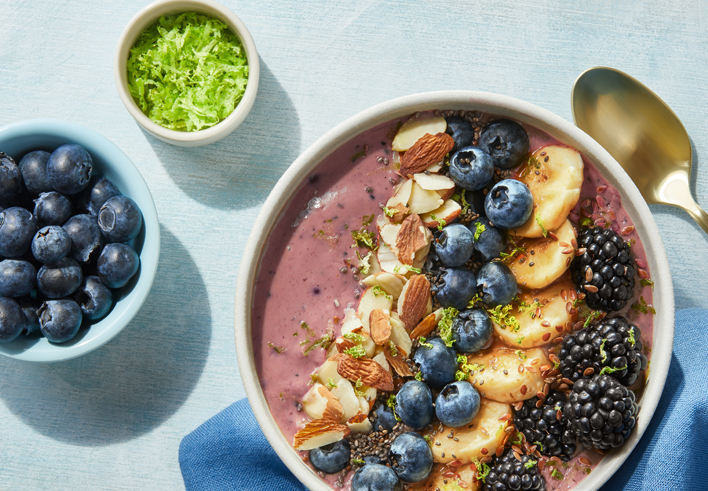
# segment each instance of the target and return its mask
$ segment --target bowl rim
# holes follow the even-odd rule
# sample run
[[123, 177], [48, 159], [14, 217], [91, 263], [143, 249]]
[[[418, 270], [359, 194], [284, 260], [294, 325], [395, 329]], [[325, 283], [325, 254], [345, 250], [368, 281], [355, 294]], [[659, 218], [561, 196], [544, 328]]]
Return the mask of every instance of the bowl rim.
[[[133, 118], [147, 131], [165, 142], [196, 145], [212, 143], [226, 136], [243, 122], [254, 104], [258, 88], [260, 70], [258, 53], [253, 39], [246, 26], [235, 13], [223, 5], [213, 0], [159, 0], [141, 9], [128, 23], [119, 38], [114, 57], [114, 80], [121, 100]], [[202, 130], [190, 132], [184, 132], [168, 129], [152, 121], [136, 104], [127, 87], [127, 60], [131, 49], [141, 32], [167, 12], [184, 12], [192, 10], [223, 20], [240, 40], [245, 48], [249, 69], [249, 74], [245, 91], [241, 100], [229, 116], [212, 127]]]
[[[24, 135], [45, 133], [55, 135], [80, 144], [91, 153], [98, 151], [103, 154], [109, 153], [114, 166], [140, 189], [141, 201], [147, 201], [150, 206], [141, 205], [145, 237], [140, 255], [140, 271], [138, 280], [129, 295], [121, 300], [129, 302], [124, 304], [122, 312], [112, 321], [111, 326], [94, 338], [86, 338], [79, 343], [69, 346], [51, 345], [54, 349], [39, 351], [31, 349], [20, 352], [7, 352], [0, 344], [0, 355], [23, 361], [44, 363], [69, 360], [86, 354], [104, 345], [120, 333], [132, 320], [145, 302], [154, 281], [159, 261], [160, 247], [160, 227], [152, 194], [144, 178], [130, 158], [116, 145], [107, 138], [90, 128], [71, 122], [53, 119], [34, 119], [15, 122], [0, 127], [0, 137], [20, 137]], [[85, 140], [91, 140], [88, 145]], [[109, 319], [110, 314], [103, 319]]]
[[640, 416], [635, 430], [623, 447], [606, 456], [593, 472], [573, 489], [577, 491], [596, 491], [619, 469], [641, 438], [649, 424], [661, 396], [671, 360], [674, 331], [674, 297], [668, 262], [658, 228], [645, 201], [632, 181], [611, 155], [588, 135], [571, 123], [549, 111], [515, 98], [485, 92], [454, 90], [409, 95], [378, 104], [351, 117], [327, 132], [300, 155], [279, 180], [262, 207], [245, 247], [238, 278], [234, 307], [236, 349], [241, 378], [256, 419], [270, 444], [281, 459], [300, 481], [311, 490], [324, 491], [332, 490], [300, 458], [275, 423], [259, 383], [251, 337], [251, 303], [261, 255], [271, 230], [299, 188], [300, 184], [318, 164], [343, 144], [368, 129], [382, 123], [420, 111], [436, 109], [475, 109], [500, 116], [510, 117], [538, 128], [579, 150], [597, 166], [602, 174], [622, 195], [624, 208], [632, 218], [645, 250], [652, 275], [663, 280], [655, 284], [654, 301], [657, 311], [654, 321], [650, 375], [640, 403]]

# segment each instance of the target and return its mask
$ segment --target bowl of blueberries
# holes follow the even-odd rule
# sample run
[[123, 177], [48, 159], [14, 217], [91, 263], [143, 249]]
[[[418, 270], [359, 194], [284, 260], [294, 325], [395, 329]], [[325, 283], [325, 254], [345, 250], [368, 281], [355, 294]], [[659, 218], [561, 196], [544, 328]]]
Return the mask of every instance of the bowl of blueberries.
[[134, 318], [146, 299], [154, 279], [159, 259], [160, 235], [156, 209], [150, 192], [141, 174], [128, 157], [108, 139], [88, 128], [59, 120], [28, 120], [0, 127], [0, 355], [32, 362], [53, 362], [75, 358], [102, 346], [114, 337]]

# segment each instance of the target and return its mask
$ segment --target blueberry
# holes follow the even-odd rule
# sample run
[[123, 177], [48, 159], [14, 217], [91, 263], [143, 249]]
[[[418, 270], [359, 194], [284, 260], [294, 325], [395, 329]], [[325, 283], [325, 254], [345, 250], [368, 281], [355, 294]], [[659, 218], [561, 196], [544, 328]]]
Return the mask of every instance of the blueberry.
[[523, 183], [519, 181], [511, 179], [506, 179], [497, 183], [487, 195], [485, 201], [485, 210], [487, 218], [497, 227], [503, 229], [512, 229], [523, 225], [530, 218], [533, 208], [533, 197], [528, 187]]
[[121, 193], [115, 184], [107, 178], [102, 176], [93, 176], [89, 184], [79, 196], [77, 200], [80, 209], [92, 215], [98, 215], [100, 209], [107, 200], [115, 196], [120, 196]]
[[438, 256], [441, 261], [445, 266], [452, 267], [461, 266], [470, 259], [474, 251], [474, 242], [473, 235], [467, 227], [461, 224], [452, 224], [444, 227], [435, 244], [435, 249]]
[[28, 211], [19, 207], [14, 207], [4, 210], [0, 215], [0, 255], [11, 258], [20, 256], [29, 250], [33, 238], [37, 230], [37, 224], [33, 215]]
[[69, 258], [65, 258], [55, 264], [47, 265], [42, 266], [37, 274], [37, 288], [46, 298], [55, 299], [65, 297], [70, 295], [76, 291], [82, 283], [83, 277], [82, 271], [80, 265], [75, 261]]
[[48, 341], [55, 343], [63, 343], [69, 341], [77, 334], [81, 324], [82, 318], [81, 311], [77, 303], [69, 299], [63, 299], [59, 300], [49, 300], [43, 303], [38, 311], [41, 332], [46, 337]]
[[86, 276], [79, 289], [75, 292], [74, 297], [77, 303], [78, 303], [85, 318], [89, 320], [96, 320], [102, 318], [110, 311], [113, 297], [111, 291], [104, 285], [100, 281], [98, 277], [94, 276]]
[[419, 365], [423, 380], [433, 389], [440, 389], [449, 383], [455, 380], [456, 372], [458, 368], [457, 361], [457, 356], [455, 350], [447, 346], [441, 338], [436, 338], [426, 341], [431, 347], [422, 345], [414, 352], [413, 361]]
[[485, 152], [478, 147], [472, 146], [468, 146], [460, 149], [450, 157], [449, 176], [459, 187], [472, 191], [481, 190], [491, 181], [494, 173], [494, 166], [491, 157]]
[[118, 288], [122, 287], [128, 282], [131, 277], [137, 273], [139, 266], [139, 257], [133, 248], [125, 244], [107, 244], [104, 248], [98, 260], [98, 275], [102, 283], [110, 288]]
[[69, 257], [79, 262], [86, 263], [94, 261], [101, 252], [101, 242], [102, 236], [101, 231], [95, 216], [87, 215], [74, 215], [62, 226], [70, 238], [72, 243]]
[[42, 193], [53, 191], [53, 187], [46, 173], [46, 168], [47, 162], [50, 156], [48, 152], [37, 150], [26, 154], [20, 161], [19, 168], [26, 188], [32, 196], [36, 196]]
[[461, 311], [455, 318], [453, 322], [452, 333], [455, 342], [453, 346], [457, 352], [464, 353], [473, 353], [478, 351], [484, 347], [489, 341], [491, 337], [493, 328], [491, 320], [486, 312], [482, 309], [478, 308]]
[[436, 294], [436, 298], [443, 307], [454, 307], [459, 310], [465, 309], [472, 298], [473, 298], [477, 290], [477, 286], [475, 274], [470, 270], [463, 268], [453, 268], [442, 271], [438, 285], [435, 288]]
[[446, 118], [447, 127], [445, 131], [448, 134], [453, 138], [454, 144], [451, 153], [455, 153], [458, 149], [472, 145], [474, 137], [474, 130], [471, 124], [461, 117], [454, 116]]
[[26, 320], [23, 312], [19, 304], [14, 300], [10, 298], [0, 297], [0, 343], [9, 343], [18, 337], [26, 326]]
[[472, 232], [475, 238], [474, 246], [475, 252], [474, 256], [483, 262], [488, 262], [500, 256], [501, 252], [505, 251], [506, 247], [506, 240], [503, 231], [493, 226], [487, 218], [481, 217], [469, 223], [469, 228]]
[[381, 401], [379, 401], [374, 407], [372, 413], [372, 424], [374, 431], [378, 431], [385, 430], [391, 432], [397, 423], [393, 410]]
[[92, 159], [88, 152], [81, 146], [74, 144], [66, 144], [61, 146], [52, 152], [46, 166], [46, 171], [54, 189], [60, 193], [70, 195], [78, 193], [88, 186], [91, 177], [93, 164]]
[[403, 423], [413, 428], [418, 429], [425, 427], [432, 421], [434, 412], [432, 394], [430, 388], [424, 383], [417, 380], [410, 380], [403, 385], [396, 396], [396, 413]]
[[71, 248], [72, 242], [68, 235], [62, 227], [55, 225], [42, 228], [36, 233], [31, 246], [33, 256], [39, 261], [44, 264], [53, 264], [58, 262], [62, 259], [67, 256]]
[[467, 381], [457, 381], [444, 387], [437, 397], [435, 407], [436, 415], [442, 424], [449, 427], [460, 427], [469, 424], [477, 414], [480, 408], [480, 396], [476, 389]]
[[40, 326], [37, 311], [41, 304], [38, 300], [34, 299], [30, 296], [27, 296], [16, 299], [22, 310], [25, 317], [26, 323], [24, 330], [25, 334], [29, 335], [40, 331]]
[[412, 432], [405, 432], [396, 437], [392, 443], [390, 449], [389, 456], [391, 463], [391, 467], [401, 481], [412, 483], [422, 481], [428, 477], [433, 467], [433, 456], [430, 447], [425, 439], [419, 434]]
[[358, 470], [355, 474], [351, 482], [351, 491], [401, 491], [401, 483], [394, 471], [390, 468], [384, 465], [376, 464], [367, 464]]
[[485, 205], [484, 207], [486, 195], [483, 191], [467, 191], [460, 189], [460, 193], [463, 194], [471, 212], [482, 217], [486, 216]]
[[28, 262], [20, 260], [7, 259], [0, 262], [0, 294], [4, 297], [20, 297], [28, 294], [34, 289], [36, 278], [36, 269]]
[[71, 203], [68, 198], [54, 191], [46, 193], [41, 193], [38, 198], [34, 200], [34, 215], [36, 218], [38, 226], [42, 227], [50, 225], [62, 225], [71, 217]]
[[107, 200], [100, 209], [98, 215], [98, 224], [104, 236], [110, 242], [126, 242], [135, 237], [139, 232], [142, 225], [142, 216], [137, 204], [130, 198], [121, 195], [113, 197]]
[[481, 293], [481, 298], [484, 303], [493, 307], [509, 304], [517, 293], [517, 285], [515, 277], [508, 266], [500, 262], [494, 261], [484, 265], [478, 273], [477, 280], [478, 287]]
[[22, 176], [20, 170], [12, 158], [1, 152], [0, 153], [0, 205], [7, 207], [16, 204], [22, 193]]
[[350, 444], [345, 440], [339, 440], [337, 442], [321, 447], [310, 450], [309, 454], [309, 458], [314, 467], [323, 472], [329, 474], [333, 474], [342, 470], [349, 464], [350, 458]]
[[511, 169], [521, 164], [523, 159], [529, 151], [529, 138], [526, 132], [519, 124], [509, 120], [501, 120], [489, 123], [480, 136], [479, 141], [479, 146], [485, 150], [491, 155], [495, 166], [501, 169]]

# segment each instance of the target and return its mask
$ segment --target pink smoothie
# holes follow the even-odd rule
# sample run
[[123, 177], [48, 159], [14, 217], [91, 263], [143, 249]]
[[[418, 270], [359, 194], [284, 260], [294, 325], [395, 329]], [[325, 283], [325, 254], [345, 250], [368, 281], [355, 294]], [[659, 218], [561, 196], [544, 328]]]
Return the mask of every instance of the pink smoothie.
[[[273, 229], [261, 261], [253, 302], [253, 345], [256, 366], [263, 391], [272, 413], [286, 439], [290, 441], [307, 418], [303, 412], [298, 412], [298, 405], [308, 388], [310, 376], [325, 360], [325, 351], [319, 347], [303, 354], [313, 342], [328, 332], [339, 334], [341, 326], [336, 323], [347, 306], [356, 307], [361, 290], [354, 266], [359, 264], [356, 253], [367, 254], [367, 250], [353, 247], [352, 231], [360, 229], [364, 215], [378, 216], [400, 178], [393, 169], [391, 139], [399, 121], [395, 120], [379, 126], [344, 144], [320, 164], [301, 186]], [[645, 254], [636, 232], [626, 229], [633, 224], [622, 208], [619, 192], [610, 185], [585, 157], [584, 181], [579, 202], [571, 216], [576, 225], [582, 214], [595, 221], [604, 218], [617, 233], [625, 232], [624, 240], [633, 239], [632, 251], [640, 267], [648, 272]], [[551, 467], [544, 470], [548, 490], [567, 490], [582, 480], [601, 458], [594, 450], [587, 450], [557, 469], [565, 476], [560, 480], [550, 476]], [[640, 327], [646, 348], [651, 348], [653, 316], [640, 314], [629, 307], [641, 295], [648, 305], [652, 303], [651, 288], [636, 286], [635, 297], [621, 314]], [[530, 137], [531, 152], [546, 145], [559, 143], [553, 137], [533, 127], [523, 125]], [[324, 476], [324, 480], [333, 487], [338, 475]], [[345, 488], [349, 487], [351, 472], [344, 481]], [[580, 463], [581, 458], [590, 460], [591, 466]], [[366, 229], [376, 231], [372, 223]]]

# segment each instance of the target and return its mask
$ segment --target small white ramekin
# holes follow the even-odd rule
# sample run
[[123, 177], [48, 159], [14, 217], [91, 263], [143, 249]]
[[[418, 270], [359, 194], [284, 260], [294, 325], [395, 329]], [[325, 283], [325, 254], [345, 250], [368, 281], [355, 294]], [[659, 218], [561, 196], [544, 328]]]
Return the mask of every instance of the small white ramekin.
[[[144, 8], [133, 17], [122, 33], [116, 51], [114, 62], [114, 78], [121, 99], [132, 116], [144, 129], [157, 138], [168, 143], [185, 147], [193, 147], [205, 145], [218, 141], [228, 135], [242, 123], [250, 111], [255, 101], [259, 83], [259, 58], [252, 36], [242, 21], [230, 10], [221, 4], [212, 0], [159, 0]], [[142, 32], [164, 15], [193, 11], [207, 15], [222, 21], [239, 37], [245, 49], [249, 67], [249, 76], [245, 92], [242, 99], [231, 114], [227, 118], [210, 128], [192, 132], [175, 131], [161, 126], [149, 119], [138, 106], [128, 90], [127, 71], [127, 62], [131, 49]]]

